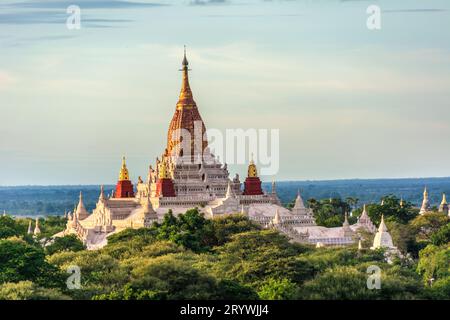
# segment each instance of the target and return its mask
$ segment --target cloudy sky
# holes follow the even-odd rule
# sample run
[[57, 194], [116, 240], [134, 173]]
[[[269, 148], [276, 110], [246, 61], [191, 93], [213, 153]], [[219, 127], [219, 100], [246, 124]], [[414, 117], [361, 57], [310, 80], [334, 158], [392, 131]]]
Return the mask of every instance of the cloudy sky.
[[[450, 176], [450, 2], [446, 0], [349, 1], [325, 0], [284, 1], [244, 0], [151, 1], [73, 0], [4, 0], [0, 5], [0, 185], [45, 184], [83, 184], [114, 183], [117, 179], [122, 154], [126, 154], [132, 179], [146, 175], [147, 166], [164, 150], [168, 125], [174, 111], [181, 83], [179, 68], [184, 44], [188, 46], [192, 87], [195, 98], [208, 128], [263, 128], [280, 130], [280, 171], [274, 176], [265, 176], [265, 180], [323, 179]], [[367, 7], [372, 4], [381, 7], [381, 30], [371, 31], [366, 27]], [[68, 30], [66, 9], [71, 3], [81, 7], [81, 30]], [[246, 167], [229, 165], [230, 171], [245, 175]]]

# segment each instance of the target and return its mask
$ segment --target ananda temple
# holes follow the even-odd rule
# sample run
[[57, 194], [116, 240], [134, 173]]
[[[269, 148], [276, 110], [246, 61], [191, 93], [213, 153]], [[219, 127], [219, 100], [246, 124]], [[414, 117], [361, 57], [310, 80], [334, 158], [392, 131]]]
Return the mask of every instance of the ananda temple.
[[[342, 228], [327, 228], [316, 225], [311, 210], [305, 207], [299, 192], [293, 209], [289, 210], [281, 206], [274, 182], [270, 192], [263, 192], [256, 164], [251, 158], [246, 176], [243, 182], [237, 174], [231, 180], [228, 168], [210, 151], [207, 140], [203, 138], [206, 134], [206, 127], [203, 121], [189, 84], [189, 65], [185, 52], [182, 64], [182, 83], [181, 90], [174, 114], [168, 128], [167, 145], [163, 153], [156, 160], [153, 166], [149, 166], [147, 177], [143, 180], [140, 176], [136, 182], [131, 181], [125, 158], [123, 158], [116, 187], [112, 195], [106, 196], [102, 186], [95, 209], [90, 213], [86, 211], [81, 193], [77, 207], [67, 215], [68, 219], [65, 231], [54, 236], [62, 236], [75, 233], [90, 249], [100, 248], [106, 244], [108, 236], [127, 228], [140, 228], [150, 226], [155, 222], [162, 220], [164, 215], [170, 210], [176, 215], [181, 214], [192, 208], [198, 208], [206, 218], [213, 218], [231, 214], [242, 214], [265, 228], [275, 228], [289, 236], [292, 240], [322, 246], [332, 245], [336, 246], [352, 244], [359, 240], [358, 231], [363, 229], [374, 234], [376, 230], [365, 210], [356, 224], [350, 226], [346, 218]], [[200, 139], [185, 139], [186, 135], [192, 137], [200, 137]]]

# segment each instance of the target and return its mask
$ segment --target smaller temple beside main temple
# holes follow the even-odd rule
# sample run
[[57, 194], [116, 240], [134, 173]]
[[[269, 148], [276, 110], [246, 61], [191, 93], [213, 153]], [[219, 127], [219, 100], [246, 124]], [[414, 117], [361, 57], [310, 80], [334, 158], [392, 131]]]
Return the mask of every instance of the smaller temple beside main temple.
[[365, 205], [362, 213], [355, 224], [351, 225], [349, 224], [347, 214], [345, 214], [342, 227], [329, 228], [321, 226], [317, 226], [314, 222], [313, 216], [311, 212], [302, 205], [298, 205], [299, 203], [303, 203], [299, 194], [296, 200], [296, 204], [292, 210], [294, 212], [300, 209], [303, 211], [307, 210], [308, 214], [303, 216], [304, 222], [302, 225], [293, 227], [289, 234], [300, 242], [313, 244], [319, 247], [328, 246], [343, 246], [355, 244], [361, 237], [361, 232], [363, 231], [371, 233], [375, 233], [376, 229], [369, 217]]
[[253, 154], [252, 156], [249, 167], [248, 168], [248, 175], [244, 183], [244, 188], [243, 195], [262, 195], [263, 193], [261, 185], [262, 184], [260, 178], [258, 177], [257, 170], [256, 166], [253, 160]]

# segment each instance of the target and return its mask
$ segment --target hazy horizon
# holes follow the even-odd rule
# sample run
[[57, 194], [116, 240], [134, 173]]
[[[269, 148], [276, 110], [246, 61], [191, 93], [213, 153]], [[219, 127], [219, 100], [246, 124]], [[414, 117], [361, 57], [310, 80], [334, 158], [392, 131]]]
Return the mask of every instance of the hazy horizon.
[[[164, 150], [168, 125], [173, 114], [181, 85], [180, 66], [184, 44], [188, 46], [191, 85], [195, 99], [207, 128], [257, 128], [280, 129], [280, 170], [276, 176], [262, 176], [264, 181], [322, 181], [368, 179], [402, 179], [416, 177], [450, 177], [448, 138], [450, 134], [450, 3], [444, 0], [382, 1], [262, 1], [121, 1], [105, 0], [87, 1], [11, 0], [0, 5], [0, 107], [3, 116], [0, 128], [0, 186], [84, 185], [113, 184], [117, 181], [122, 155], [126, 155], [131, 178], [146, 177], [147, 169]], [[68, 30], [65, 25], [68, 4], [78, 4], [82, 9], [81, 30]], [[366, 9], [372, 3], [382, 8], [382, 30], [368, 31]], [[246, 165], [229, 165], [230, 177], [239, 172], [242, 180], [246, 175]]]
[[[379, 178], [353, 178], [331, 179], [326, 179], [316, 180], [312, 179], [298, 180], [275, 180], [276, 183], [300, 183], [309, 182], [318, 183], [322, 182], [357, 181], [386, 181], [419, 180], [449, 179], [450, 179], [450, 176], [443, 176], [441, 177], [417, 177], [395, 178], [391, 177]], [[113, 186], [117, 183], [113, 182], [109, 182], [107, 183], [78, 184], [46, 184], [41, 185], [35, 184], [11, 185], [0, 185], [0, 188], [17, 187], [53, 187], [57, 186], [66, 187], [74, 187], [78, 186], [91, 187], [97, 187], [102, 185], [107, 186]], [[273, 180], [266, 180], [262, 179], [262, 184], [270, 184]]]

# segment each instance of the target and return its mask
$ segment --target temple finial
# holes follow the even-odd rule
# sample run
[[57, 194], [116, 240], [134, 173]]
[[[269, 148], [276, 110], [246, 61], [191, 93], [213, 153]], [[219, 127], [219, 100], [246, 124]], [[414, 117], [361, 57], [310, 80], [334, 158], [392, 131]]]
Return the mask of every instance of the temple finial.
[[186, 45], [184, 45], [184, 57], [182, 63], [183, 66], [187, 67], [189, 64], [187, 58], [186, 49]]
[[189, 63], [187, 59], [186, 48], [186, 46], [184, 46], [184, 55], [182, 63], [182, 68], [179, 70], [183, 72], [182, 86], [179, 98], [179, 100], [177, 104], [177, 108], [182, 108], [187, 106], [191, 107], [196, 104], [195, 103], [193, 99], [193, 97], [192, 92], [190, 88], [189, 81], [188, 71], [190, 71], [189, 66], [188, 68]]
[[100, 202], [101, 201], [105, 200], [104, 190], [104, 186], [102, 184], [101, 186], [99, 198]]
[[256, 177], [258, 176], [257, 171], [257, 169], [253, 159], [253, 153], [251, 153], [251, 158], [250, 163], [248, 167], [248, 177]]
[[126, 164], [126, 160], [125, 156], [123, 156], [122, 161], [121, 169], [119, 175], [119, 181], [122, 181], [129, 180], [129, 173]]

